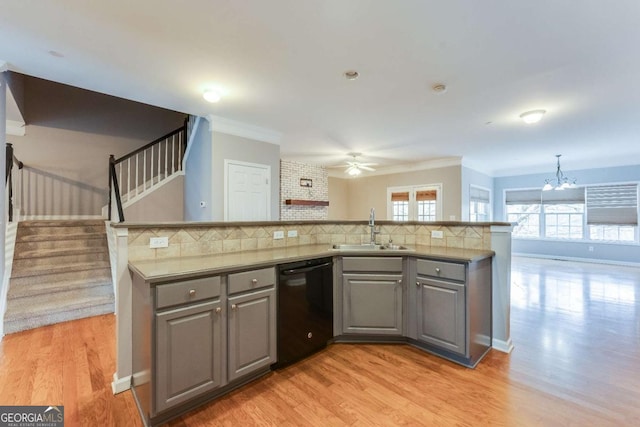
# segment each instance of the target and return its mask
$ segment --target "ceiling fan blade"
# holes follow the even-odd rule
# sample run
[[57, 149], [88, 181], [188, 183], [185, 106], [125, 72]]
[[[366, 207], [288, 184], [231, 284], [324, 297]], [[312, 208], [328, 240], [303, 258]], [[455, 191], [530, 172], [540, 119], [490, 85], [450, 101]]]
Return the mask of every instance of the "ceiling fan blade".
[[365, 164], [360, 164], [362, 165], [359, 165], [359, 168], [367, 171], [375, 171], [375, 169], [368, 166], [363, 165]]

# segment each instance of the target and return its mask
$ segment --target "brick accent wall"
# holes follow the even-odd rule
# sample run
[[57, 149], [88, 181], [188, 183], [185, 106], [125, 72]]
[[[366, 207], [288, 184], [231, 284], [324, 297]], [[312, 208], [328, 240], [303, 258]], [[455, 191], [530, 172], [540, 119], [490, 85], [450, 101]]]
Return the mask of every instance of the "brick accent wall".
[[[324, 167], [289, 161], [282, 160], [280, 166], [280, 221], [301, 220], [326, 220], [328, 217], [328, 207], [324, 206], [299, 206], [285, 205], [285, 200], [289, 199], [323, 201], [329, 201], [328, 188], [328, 172]], [[305, 187], [300, 185], [300, 179], [311, 180], [311, 187]]]

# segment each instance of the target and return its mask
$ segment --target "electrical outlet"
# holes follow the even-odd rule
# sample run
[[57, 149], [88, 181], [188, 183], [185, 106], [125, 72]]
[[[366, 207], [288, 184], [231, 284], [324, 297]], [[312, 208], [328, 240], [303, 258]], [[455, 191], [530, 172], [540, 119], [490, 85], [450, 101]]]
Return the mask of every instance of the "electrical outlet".
[[284, 231], [280, 231], [282, 230], [278, 231], [274, 231], [273, 238], [276, 239], [283, 239], [284, 237]]
[[594, 250], [594, 246], [589, 246], [588, 249], [589, 252], [593, 252]]
[[152, 248], [167, 248], [168, 246], [168, 237], [151, 237], [150, 240], [149, 247]]
[[441, 230], [432, 230], [431, 234], [431, 238], [442, 239], [443, 237], [443, 231]]
[[297, 237], [298, 235], [297, 230], [289, 230], [287, 234], [287, 237]]

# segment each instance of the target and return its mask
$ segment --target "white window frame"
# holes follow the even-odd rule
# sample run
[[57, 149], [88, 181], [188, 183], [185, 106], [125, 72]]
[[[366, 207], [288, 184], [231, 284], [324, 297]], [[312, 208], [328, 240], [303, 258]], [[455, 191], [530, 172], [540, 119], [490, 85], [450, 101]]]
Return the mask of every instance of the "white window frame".
[[472, 204], [471, 193], [471, 189], [474, 188], [484, 191], [488, 192], [489, 196], [488, 209], [488, 215], [487, 222], [491, 222], [493, 215], [493, 211], [492, 207], [493, 201], [493, 194], [492, 189], [481, 186], [473, 184], [470, 184], [469, 189], [469, 221], [471, 221], [471, 208]]
[[393, 220], [393, 203], [391, 199], [392, 193], [409, 192], [409, 212], [408, 221], [418, 221], [418, 207], [416, 197], [417, 192], [422, 191], [436, 191], [436, 217], [435, 221], [442, 221], [442, 197], [443, 199], [442, 183], [437, 183], [431, 184], [406, 186], [390, 187], [387, 188], [387, 217], [389, 220]]

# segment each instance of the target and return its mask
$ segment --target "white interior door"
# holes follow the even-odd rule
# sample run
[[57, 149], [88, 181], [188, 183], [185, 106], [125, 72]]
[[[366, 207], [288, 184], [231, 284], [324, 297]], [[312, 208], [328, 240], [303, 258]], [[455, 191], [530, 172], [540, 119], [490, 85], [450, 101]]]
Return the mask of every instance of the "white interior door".
[[270, 220], [270, 165], [255, 164], [231, 160], [225, 160], [225, 221], [261, 221]]

